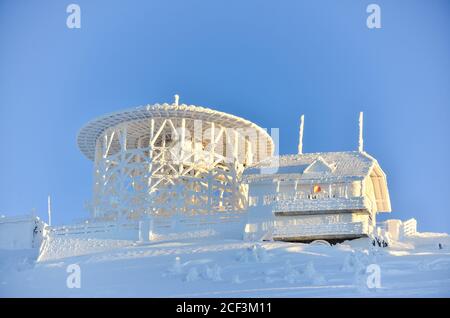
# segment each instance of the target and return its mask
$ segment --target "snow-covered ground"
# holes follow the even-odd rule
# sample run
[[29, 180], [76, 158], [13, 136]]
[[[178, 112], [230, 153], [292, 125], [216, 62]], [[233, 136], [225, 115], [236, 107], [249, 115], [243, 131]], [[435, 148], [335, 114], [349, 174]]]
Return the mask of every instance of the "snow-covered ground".
[[[450, 237], [445, 234], [422, 233], [401, 242], [394, 242], [387, 248], [374, 248], [368, 239], [361, 239], [333, 246], [277, 242], [252, 243], [235, 240], [225, 240], [203, 238], [150, 243], [142, 245], [129, 241], [97, 240], [89, 239], [67, 240], [61, 239], [47, 242], [38, 260], [34, 250], [8, 251], [0, 249], [0, 297], [18, 297], [22, 296], [41, 297], [53, 296], [70, 297], [298, 297], [450, 297]], [[371, 264], [379, 265], [382, 288], [368, 288], [366, 268]], [[71, 273], [66, 272], [70, 264], [79, 264], [81, 288], [68, 288], [66, 282]], [[439, 243], [443, 245], [442, 249], [437, 248]]]

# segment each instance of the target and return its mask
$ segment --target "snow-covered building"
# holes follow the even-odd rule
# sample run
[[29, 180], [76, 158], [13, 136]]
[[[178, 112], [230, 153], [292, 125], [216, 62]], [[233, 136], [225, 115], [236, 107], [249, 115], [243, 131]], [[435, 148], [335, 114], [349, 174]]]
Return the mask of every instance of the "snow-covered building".
[[90, 208], [93, 219], [108, 221], [119, 219], [135, 220], [144, 217], [165, 218], [180, 214], [186, 216], [205, 215], [233, 211], [243, 211], [247, 205], [247, 188], [239, 181], [245, 168], [273, 155], [274, 143], [267, 131], [248, 120], [229, 114], [193, 105], [179, 104], [177, 94], [174, 103], [143, 106], [102, 116], [86, 124], [80, 131], [77, 138], [79, 148], [86, 157], [94, 162], [94, 190]]
[[9, 250], [14, 249], [26, 249], [39, 248], [42, 242], [46, 225], [39, 217], [31, 215], [23, 215], [21, 216], [14, 216], [8, 217], [4, 216], [0, 216], [0, 249], [5, 249]]
[[[139, 237], [158, 237], [158, 232], [203, 229], [219, 232], [234, 226], [248, 239], [267, 239], [297, 241], [310, 241], [318, 239], [339, 240], [369, 236], [375, 229], [377, 212], [391, 212], [386, 176], [377, 161], [362, 149], [362, 112], [360, 116], [359, 151], [303, 154], [303, 115], [300, 127], [299, 150], [297, 155], [274, 156], [275, 142], [265, 129], [243, 118], [199, 106], [179, 104], [177, 94], [174, 103], [149, 105], [105, 115], [90, 122], [81, 129], [77, 139], [79, 148], [86, 157], [94, 162], [94, 192], [90, 206], [92, 219], [83, 225], [83, 232], [92, 233], [85, 227], [99, 227], [93, 222], [139, 222]], [[65, 235], [67, 228], [53, 232]]]
[[375, 230], [377, 213], [391, 211], [389, 195], [385, 174], [376, 160], [365, 152], [352, 151], [299, 154], [275, 157], [260, 163], [245, 171], [244, 180], [249, 186], [249, 198], [248, 221], [245, 231], [246, 237], [250, 239], [267, 239], [297, 241], [310, 241], [318, 239], [324, 239], [332, 241], [356, 238], [370, 235]]
[[412, 236], [416, 235], [417, 231], [417, 220], [413, 218], [403, 221], [396, 219], [390, 219], [383, 222], [379, 222], [377, 225], [377, 233], [381, 236], [386, 236], [388, 233], [389, 239], [398, 240], [404, 239], [405, 237]]

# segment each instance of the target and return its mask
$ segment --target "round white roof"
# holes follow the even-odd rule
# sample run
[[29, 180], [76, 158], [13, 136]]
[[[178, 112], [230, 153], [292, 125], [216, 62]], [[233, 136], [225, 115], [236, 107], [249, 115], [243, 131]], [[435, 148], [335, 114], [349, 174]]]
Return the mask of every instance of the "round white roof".
[[230, 128], [251, 128], [256, 130], [262, 138], [266, 138], [268, 143], [273, 151], [273, 142], [269, 134], [262, 128], [248, 120], [226, 113], [198, 106], [182, 104], [181, 105], [164, 103], [137, 107], [108, 114], [97, 118], [87, 123], [79, 132], [77, 138], [77, 144], [82, 153], [90, 160], [94, 160], [96, 143], [97, 139], [106, 129], [123, 123], [152, 118], [188, 118], [218, 123], [222, 126]]

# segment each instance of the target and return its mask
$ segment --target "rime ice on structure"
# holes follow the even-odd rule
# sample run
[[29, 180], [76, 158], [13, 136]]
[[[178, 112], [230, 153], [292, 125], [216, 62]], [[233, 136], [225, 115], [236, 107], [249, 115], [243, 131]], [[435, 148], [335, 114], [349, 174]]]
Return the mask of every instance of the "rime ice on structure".
[[169, 218], [176, 220], [180, 218], [217, 215], [217, 220], [223, 212], [248, 213], [242, 229], [245, 239], [266, 240], [310, 241], [320, 239], [332, 241], [356, 238], [371, 235], [376, 225], [376, 213], [391, 211], [390, 202], [385, 174], [376, 160], [363, 151], [362, 124], [362, 112], [359, 123], [360, 130], [358, 151], [311, 153], [303, 153], [303, 133], [304, 119], [302, 115], [299, 133], [298, 155], [273, 156], [274, 142], [265, 130], [248, 120], [229, 114], [197, 106], [180, 104], [178, 94], [173, 104], [158, 104], [145, 106], [105, 115], [90, 122], [78, 134], [78, 144], [81, 151], [94, 162], [94, 192], [90, 207], [93, 220], [138, 220], [144, 218]]
[[[255, 239], [262, 238], [267, 233], [271, 232], [273, 240], [304, 241], [310, 241], [320, 239], [335, 241], [361, 237], [370, 235], [376, 227], [376, 214], [380, 212], [391, 212], [389, 195], [386, 180], [386, 176], [376, 160], [365, 152], [344, 152], [312, 153], [297, 155], [281, 156], [275, 160], [268, 160], [244, 171], [244, 179], [249, 185], [249, 197], [248, 222], [246, 228], [246, 237]], [[280, 163], [276, 174], [265, 175], [261, 173], [263, 166]]]
[[[249, 239], [267, 239], [310, 242], [314, 240], [323, 239], [334, 242], [372, 235], [376, 229], [376, 214], [382, 212], [390, 212], [391, 208], [386, 176], [379, 164], [373, 157], [363, 151], [362, 142], [362, 112], [360, 116], [359, 151], [311, 153], [302, 153], [269, 158], [244, 171], [244, 180], [249, 186], [249, 199], [248, 222], [245, 228], [245, 237]], [[273, 171], [267, 167], [277, 167], [276, 172], [271, 174], [264, 174], [264, 171]]]
[[93, 218], [105, 220], [126, 219], [138, 219], [143, 216], [166, 217], [177, 215], [191, 215], [208, 214], [229, 211], [243, 211], [247, 206], [247, 188], [239, 181], [245, 167], [273, 155], [274, 144], [271, 138], [265, 130], [251, 122], [229, 114], [197, 106], [180, 104], [178, 94], [173, 104], [158, 104], [145, 106], [106, 115], [92, 121], [82, 128], [78, 136], [78, 146], [85, 156], [94, 161], [94, 192], [90, 208]]

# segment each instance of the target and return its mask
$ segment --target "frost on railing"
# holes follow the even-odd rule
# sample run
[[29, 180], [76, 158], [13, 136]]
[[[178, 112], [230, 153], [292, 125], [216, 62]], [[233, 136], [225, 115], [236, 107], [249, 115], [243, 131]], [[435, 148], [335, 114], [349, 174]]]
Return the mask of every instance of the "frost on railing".
[[368, 224], [364, 222], [353, 222], [349, 223], [328, 224], [312, 225], [303, 225], [275, 224], [274, 236], [304, 236], [315, 235], [313, 236], [322, 235], [350, 234], [368, 234]]
[[283, 200], [277, 201], [274, 206], [273, 211], [276, 212], [287, 212], [310, 211], [335, 210], [347, 210], [366, 209], [370, 209], [370, 202], [363, 197], [354, 197], [352, 198], [333, 198], [311, 199], [305, 199]]
[[216, 214], [201, 215], [191, 216], [175, 216], [169, 219], [168, 218], [156, 217], [152, 219], [154, 229], [163, 228], [168, 228], [176, 226], [197, 227], [202, 227], [210, 225], [232, 223], [241, 221], [244, 214], [237, 212], [224, 212]]
[[79, 224], [67, 226], [53, 227], [49, 227], [50, 235], [60, 236], [71, 235], [79, 235], [99, 233], [109, 233], [116, 232], [131, 231], [138, 230], [138, 222], [127, 223], [107, 222], [98, 222], [92, 223]]
[[[212, 233], [212, 230], [226, 229], [234, 224], [240, 225], [246, 215], [239, 211], [233, 212], [223, 212], [215, 214], [190, 216], [175, 214], [172, 218], [160, 217], [149, 218], [141, 221], [149, 223], [149, 229], [155, 238], [162, 235], [166, 236], [172, 233], [195, 231], [202, 231], [206, 233]], [[55, 236], [99, 238], [135, 240], [139, 240], [140, 225], [138, 221], [129, 221], [127, 222], [105, 222], [85, 223], [67, 226], [53, 227], [48, 227], [50, 236]]]

